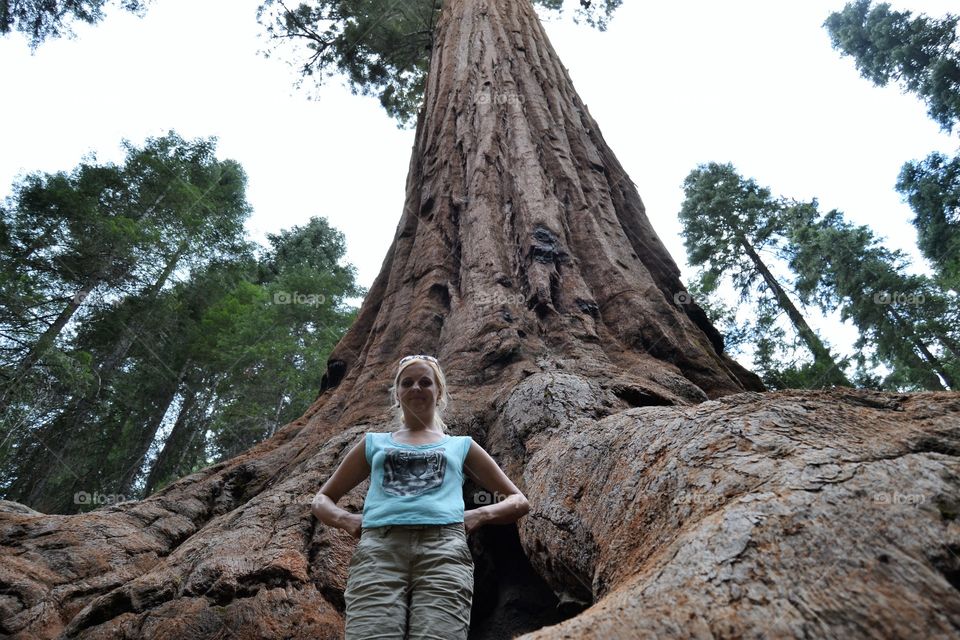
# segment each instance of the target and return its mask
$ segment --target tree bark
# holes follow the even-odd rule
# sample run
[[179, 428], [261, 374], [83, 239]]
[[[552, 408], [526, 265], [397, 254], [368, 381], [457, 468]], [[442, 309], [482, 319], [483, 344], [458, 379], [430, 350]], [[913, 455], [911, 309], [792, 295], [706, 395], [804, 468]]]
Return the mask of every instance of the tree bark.
[[[364, 432], [392, 429], [387, 392], [399, 356], [423, 351], [440, 357], [454, 402], [444, 417], [453, 433], [471, 435], [490, 452], [531, 501], [532, 511], [516, 525], [487, 526], [470, 536], [477, 564], [473, 638], [502, 638], [560, 623], [526, 637], [634, 637], [864, 635], [945, 634], [960, 626], [956, 555], [960, 538], [954, 522], [960, 482], [960, 393], [885, 394], [846, 390], [761, 393], [758, 379], [721, 354], [719, 337], [699, 308], [682, 300], [678, 269], [651, 228], [640, 199], [571, 84], [527, 0], [450, 0], [444, 4], [408, 177], [406, 202], [393, 244], [355, 322], [331, 354], [319, 397], [303, 416], [239, 457], [183, 478], [148, 498], [79, 516], [50, 517], [10, 503], [0, 515], [0, 600], [2, 631], [15, 638], [341, 638], [343, 631], [343, 589], [354, 541], [347, 533], [318, 524], [309, 511], [310, 499]], [[875, 498], [885, 491], [924, 497], [923, 508]], [[347, 510], [360, 511], [367, 480], [339, 501]]]

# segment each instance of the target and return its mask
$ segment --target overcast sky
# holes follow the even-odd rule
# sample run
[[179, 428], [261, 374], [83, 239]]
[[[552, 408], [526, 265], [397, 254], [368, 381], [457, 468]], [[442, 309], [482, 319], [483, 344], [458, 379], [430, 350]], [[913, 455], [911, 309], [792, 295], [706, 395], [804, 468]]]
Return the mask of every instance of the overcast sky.
[[[564, 20], [545, 20], [547, 33], [606, 139], [639, 190], [655, 229], [688, 277], [677, 214], [682, 200], [681, 180], [700, 162], [729, 162], [777, 195], [820, 200], [822, 210], [841, 209], [855, 222], [870, 225], [893, 246], [917, 256], [911, 212], [893, 188], [902, 163], [937, 150], [954, 154], [958, 141], [940, 132], [920, 101], [894, 87], [878, 88], [858, 76], [852, 60], [833, 51], [822, 23], [844, 1], [675, 1], [626, 0], [604, 33]], [[0, 159], [0, 188], [5, 196], [18, 172], [70, 170], [91, 150], [102, 160], [122, 161], [121, 138], [137, 143], [173, 129], [186, 138], [217, 135], [219, 157], [237, 159], [248, 173], [248, 199], [256, 211], [246, 226], [254, 241], [321, 214], [346, 235], [349, 261], [357, 266], [360, 284], [369, 287], [379, 270], [401, 214], [413, 130], [398, 130], [373, 98], [353, 96], [337, 80], [319, 92], [319, 100], [309, 101], [307, 91], [294, 89], [295, 72], [278, 56], [267, 59], [257, 53], [266, 45], [255, 17], [258, 0], [154, 0], [144, 19], [115, 9], [101, 25], [77, 28], [78, 39], [46, 41], [32, 56], [19, 34], [0, 39], [0, 58], [5, 96], [2, 108], [5, 128]], [[944, 0], [925, 0], [892, 6], [938, 17], [957, 8]], [[827, 321], [813, 323], [841, 352], [851, 344], [855, 334]]]

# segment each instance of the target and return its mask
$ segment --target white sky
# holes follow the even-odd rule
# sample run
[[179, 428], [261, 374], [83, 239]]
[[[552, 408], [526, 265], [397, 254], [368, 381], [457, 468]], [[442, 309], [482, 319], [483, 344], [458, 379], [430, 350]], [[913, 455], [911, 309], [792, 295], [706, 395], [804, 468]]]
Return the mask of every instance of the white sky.
[[[856, 223], [869, 224], [893, 246], [917, 256], [911, 212], [893, 188], [901, 165], [935, 150], [955, 153], [957, 140], [939, 132], [920, 101], [894, 87], [878, 88], [858, 76], [852, 60], [833, 51], [822, 23], [830, 12], [843, 8], [843, 0], [772, 1], [768, 0], [675, 1], [626, 0], [605, 34], [564, 20], [545, 23], [547, 33], [611, 148], [638, 187], [652, 223], [686, 276], [694, 272], [687, 267], [677, 216], [682, 200], [681, 180], [700, 162], [728, 162], [775, 194], [801, 199], [818, 198], [824, 211], [837, 207]], [[357, 266], [360, 284], [369, 287], [381, 267], [401, 213], [413, 130], [398, 130], [373, 98], [353, 96], [335, 80], [314, 101], [293, 87], [295, 72], [278, 55], [268, 60], [257, 53], [266, 43], [255, 17], [258, 0], [154, 0], [143, 20], [115, 8], [99, 26], [77, 27], [78, 39], [44, 42], [32, 56], [19, 34], [0, 38], [5, 133], [0, 153], [0, 194], [5, 195], [18, 172], [70, 170], [91, 150], [102, 160], [122, 161], [122, 138], [138, 143], [172, 129], [184, 137], [218, 136], [218, 157], [238, 160], [248, 173], [248, 198], [256, 211], [246, 226], [253, 240], [321, 215], [346, 234], [349, 261]], [[843, 351], [856, 339], [851, 328], [811, 317], [823, 337]], [[894, 1], [893, 7], [938, 17], [957, 9], [944, 0], [923, 0], [907, 4]]]

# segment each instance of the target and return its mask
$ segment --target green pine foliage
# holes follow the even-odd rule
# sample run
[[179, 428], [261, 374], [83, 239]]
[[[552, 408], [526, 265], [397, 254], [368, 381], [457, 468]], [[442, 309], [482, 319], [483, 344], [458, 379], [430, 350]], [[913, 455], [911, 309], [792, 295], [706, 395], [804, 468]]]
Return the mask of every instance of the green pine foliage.
[[958, 16], [948, 15], [940, 19], [923, 16], [914, 17], [910, 11], [892, 11], [889, 4], [883, 3], [871, 7], [871, 0], [858, 0], [846, 5], [842, 11], [830, 14], [824, 24], [830, 35], [833, 46], [844, 54], [854, 57], [856, 65], [862, 76], [878, 86], [883, 86], [892, 81], [898, 82], [904, 90], [914, 93], [926, 103], [929, 115], [946, 131], [951, 131], [960, 117], [960, 48], [956, 47]]
[[[74, 23], [96, 24], [104, 19], [107, 0], [0, 0], [0, 36], [13, 32], [19, 32], [28, 37], [31, 49], [35, 49], [47, 39], [73, 35], [72, 27]], [[149, 0], [120, 0], [117, 4], [123, 9], [140, 16], [144, 14]]]
[[791, 249], [790, 267], [796, 274], [796, 290], [805, 302], [815, 301], [824, 312], [840, 309], [842, 320], [851, 320], [861, 334], [855, 345], [860, 379], [869, 379], [878, 365], [885, 367], [891, 373], [879, 378], [879, 386], [884, 389], [907, 390], [956, 388], [959, 361], [956, 349], [960, 330], [957, 298], [945, 291], [930, 278], [908, 273], [909, 263], [901, 252], [888, 250], [868, 227], [854, 225], [846, 221], [840, 212], [833, 210], [826, 214], [805, 215], [803, 220], [788, 227]]
[[960, 157], [949, 158], [939, 153], [932, 153], [923, 161], [906, 163], [901, 170], [896, 187], [899, 192], [904, 195], [915, 214], [913, 222], [918, 234], [918, 247], [937, 272], [940, 285], [960, 294]]
[[314, 401], [329, 352], [351, 324], [357, 311], [349, 302], [367, 293], [355, 283], [355, 268], [345, 264], [344, 236], [320, 217], [269, 237], [268, 247], [256, 247], [243, 238], [243, 223], [249, 214], [243, 170], [235, 161], [217, 159], [214, 139], [186, 141], [173, 133], [136, 147], [129, 144], [123, 165], [99, 164], [92, 157], [70, 172], [28, 175], [17, 182], [1, 209], [0, 244], [5, 256], [0, 272], [0, 392], [5, 408], [0, 424], [0, 495], [47, 512], [67, 513], [102, 506], [103, 499], [138, 498], [198, 469], [244, 451], [300, 415]]
[[[691, 290], [722, 332], [733, 337], [727, 346], [734, 353], [752, 352], [754, 368], [770, 389], [822, 387], [826, 384], [852, 384], [892, 390], [955, 389], [960, 375], [960, 302], [954, 292], [947, 290], [940, 279], [909, 273], [909, 263], [901, 252], [888, 250], [868, 227], [852, 225], [837, 211], [821, 214], [817, 201], [803, 202], [772, 196], [769, 190], [737, 174], [733, 166], [711, 163], [694, 169], [684, 183], [686, 196], [681, 213], [689, 262], [700, 269]], [[803, 319], [790, 296], [807, 308], [815, 307], [825, 314], [838, 312], [842, 321], [849, 321], [860, 333], [849, 359], [833, 359]], [[739, 303], [750, 303], [750, 313], [739, 322], [737, 312], [716, 299], [727, 284], [739, 295]], [[774, 277], [772, 264], [785, 267], [791, 276]], [[844, 373], [850, 359], [855, 366], [849, 382]]]
[[[258, 10], [258, 18], [269, 40], [265, 55], [269, 56], [279, 49], [292, 58], [301, 57], [297, 65], [299, 87], [307, 79], [314, 79], [318, 85], [333, 76], [342, 75], [353, 93], [377, 97], [385, 110], [402, 127], [413, 127], [423, 96], [437, 22], [442, 8], [442, 0], [311, 0], [291, 8], [279, 0], [265, 0]], [[603, 31], [622, 0], [580, 0], [574, 12], [575, 18]], [[533, 0], [549, 11], [560, 14], [564, 9], [564, 0]]]
[[[836, 211], [816, 219], [807, 241], [857, 257], [858, 264], [834, 268], [818, 276], [808, 267], [806, 288], [826, 293], [841, 291], [848, 297], [842, 302], [835, 300], [861, 328], [861, 346], [869, 346], [870, 358], [861, 354], [860, 380], [890, 388], [956, 389], [957, 327], [957, 295], [960, 276], [960, 158], [932, 152], [925, 160], [905, 163], [895, 186], [913, 209], [919, 249], [933, 267], [935, 278], [907, 275], [904, 256], [884, 251], [868, 229], [847, 224]], [[887, 3], [871, 6], [870, 0], [856, 0], [828, 17], [824, 24], [836, 49], [853, 58], [862, 75], [880, 87], [893, 80], [925, 102], [929, 115], [944, 131], [951, 132], [960, 120], [960, 49], [957, 37], [958, 16], [948, 14], [940, 19], [890, 9]], [[882, 299], [894, 291], [901, 295], [878, 305], [856, 296], [851, 286], [859, 278]], [[885, 362], [890, 374], [878, 377], [867, 370], [867, 363]], [[810, 261], [829, 259], [808, 254]]]

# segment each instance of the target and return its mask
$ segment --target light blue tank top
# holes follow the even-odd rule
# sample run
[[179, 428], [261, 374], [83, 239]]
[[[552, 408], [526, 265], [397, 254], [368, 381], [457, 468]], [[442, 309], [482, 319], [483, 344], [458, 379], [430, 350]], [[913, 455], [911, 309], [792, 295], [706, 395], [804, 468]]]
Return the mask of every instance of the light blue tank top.
[[363, 509], [362, 527], [366, 528], [397, 524], [447, 524], [463, 522], [464, 516], [463, 486], [464, 482], [463, 465], [472, 441], [470, 436], [446, 436], [438, 442], [424, 445], [411, 445], [395, 441], [390, 433], [367, 432], [365, 438], [365, 455], [371, 469], [371, 478]]

